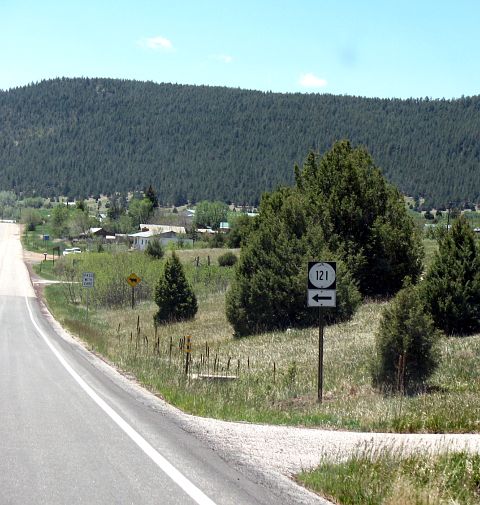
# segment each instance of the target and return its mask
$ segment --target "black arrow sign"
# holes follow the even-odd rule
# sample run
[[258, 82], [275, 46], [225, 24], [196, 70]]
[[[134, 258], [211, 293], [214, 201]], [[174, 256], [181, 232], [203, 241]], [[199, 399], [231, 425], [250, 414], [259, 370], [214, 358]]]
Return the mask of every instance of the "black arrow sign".
[[312, 299], [316, 302], [318, 302], [322, 300], [331, 300], [332, 298], [332, 296], [321, 296], [317, 294], [313, 296], [312, 295]]

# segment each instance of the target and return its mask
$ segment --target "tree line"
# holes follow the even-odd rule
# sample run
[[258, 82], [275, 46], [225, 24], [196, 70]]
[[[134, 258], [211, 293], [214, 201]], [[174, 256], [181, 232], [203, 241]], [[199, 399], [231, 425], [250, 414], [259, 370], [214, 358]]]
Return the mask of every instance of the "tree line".
[[480, 180], [478, 173], [480, 150], [477, 137], [480, 97], [466, 97], [456, 100], [409, 99], [405, 100], [310, 94], [284, 94], [217, 87], [164, 84], [108, 79], [64, 79], [51, 80], [0, 92], [0, 188], [28, 195], [81, 197], [138, 190], [151, 183], [156, 189], [159, 203], [175, 205], [205, 200], [257, 205], [264, 191], [270, 191], [281, 185], [294, 185], [292, 166], [301, 161], [308, 149], [322, 154], [338, 140], [349, 138], [353, 146], [365, 146], [375, 159], [386, 177], [405, 194], [426, 199], [425, 208], [444, 206], [451, 202], [480, 202]]

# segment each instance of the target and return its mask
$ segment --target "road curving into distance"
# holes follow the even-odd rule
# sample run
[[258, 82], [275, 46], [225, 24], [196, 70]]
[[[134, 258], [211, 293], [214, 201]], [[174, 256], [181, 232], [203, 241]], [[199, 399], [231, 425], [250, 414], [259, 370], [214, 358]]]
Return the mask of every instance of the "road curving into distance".
[[233, 453], [228, 457], [212, 448], [207, 438], [193, 434], [162, 402], [126, 379], [86, 350], [59, 327], [36, 297], [26, 268], [23, 262], [19, 225], [0, 223], [0, 501], [1, 505], [150, 504], [253, 505], [309, 503], [327, 503], [295, 485], [265, 475], [253, 464], [243, 461], [237, 464]]

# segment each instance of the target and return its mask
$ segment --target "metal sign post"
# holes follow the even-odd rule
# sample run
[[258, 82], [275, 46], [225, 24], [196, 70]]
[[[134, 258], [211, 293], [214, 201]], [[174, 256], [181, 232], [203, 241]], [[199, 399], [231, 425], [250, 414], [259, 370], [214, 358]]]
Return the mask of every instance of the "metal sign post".
[[308, 307], [318, 307], [319, 313], [319, 343], [318, 376], [317, 401], [321, 404], [323, 395], [323, 357], [324, 335], [324, 330], [323, 307], [336, 307], [336, 262], [308, 262], [308, 280], [307, 303]]
[[323, 390], [323, 359], [324, 337], [324, 330], [323, 311], [320, 306], [318, 310], [319, 316], [319, 338], [318, 361], [318, 368], [317, 391], [317, 401], [322, 404]]
[[58, 246], [54, 246], [52, 249], [52, 257], [53, 267], [55, 263], [55, 251], [57, 251], [58, 255], [59, 258], [60, 256], [60, 247]]
[[188, 375], [190, 362], [191, 356], [191, 336], [186, 336], [185, 349], [185, 355], [186, 353], [185, 362], [185, 374]]

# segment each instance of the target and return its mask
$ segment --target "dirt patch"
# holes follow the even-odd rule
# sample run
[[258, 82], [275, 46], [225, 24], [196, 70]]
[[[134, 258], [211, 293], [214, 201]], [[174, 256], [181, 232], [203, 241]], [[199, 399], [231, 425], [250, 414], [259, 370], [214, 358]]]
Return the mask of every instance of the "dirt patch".
[[27, 265], [37, 264], [44, 260], [44, 254], [41, 253], [24, 250], [23, 253], [23, 257], [24, 261]]
[[30, 251], [23, 249], [23, 260], [27, 268], [31, 283], [35, 292], [36, 296], [44, 302], [45, 302], [44, 291], [45, 285], [55, 282], [46, 281], [36, 274], [33, 268], [33, 265], [41, 263], [44, 259], [44, 254]]

